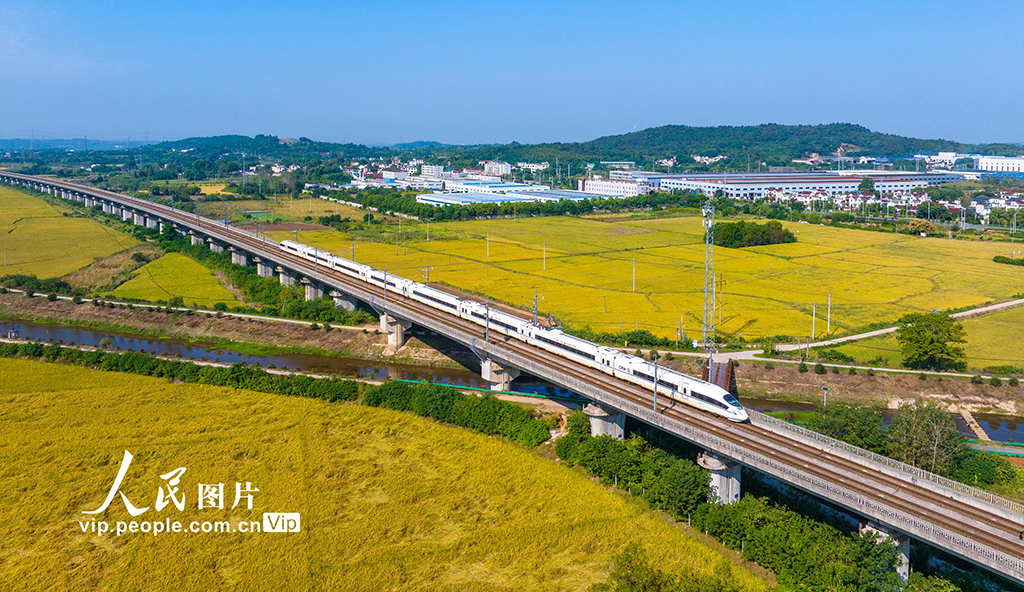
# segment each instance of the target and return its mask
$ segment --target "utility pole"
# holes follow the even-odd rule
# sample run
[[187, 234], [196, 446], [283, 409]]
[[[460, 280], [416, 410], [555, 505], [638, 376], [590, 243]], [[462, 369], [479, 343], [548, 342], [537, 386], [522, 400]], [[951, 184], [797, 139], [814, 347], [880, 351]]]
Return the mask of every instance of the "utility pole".
[[812, 304], [812, 326], [811, 339], [814, 339], [815, 335], [816, 310], [816, 304]]
[[534, 326], [538, 326], [538, 298], [543, 299], [543, 295], [539, 295], [538, 291], [535, 287], [535, 295], [533, 307], [534, 318], [533, 322]]
[[636, 266], [635, 257], [632, 261], [632, 292], [635, 293], [636, 275]]
[[658, 355], [656, 351], [652, 351], [651, 355], [652, 361], [654, 365], [654, 384], [653, 405], [653, 409], [656, 414], [657, 412], [658, 378], [657, 379], [658, 367], [657, 361], [658, 359]]
[[546, 271], [546, 243], [547, 242], [543, 243], [543, 270]]
[[486, 312], [485, 319], [485, 342], [489, 342], [489, 297], [487, 297], [485, 301]]
[[831, 293], [828, 293], [828, 301], [827, 324], [827, 335], [830, 336], [831, 334], [830, 326], [831, 308]]

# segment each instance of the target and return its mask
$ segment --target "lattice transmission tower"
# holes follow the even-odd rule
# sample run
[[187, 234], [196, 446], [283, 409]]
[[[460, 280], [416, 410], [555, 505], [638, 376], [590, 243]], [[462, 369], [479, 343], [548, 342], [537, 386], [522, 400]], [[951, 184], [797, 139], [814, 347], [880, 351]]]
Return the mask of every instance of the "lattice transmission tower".
[[715, 348], [715, 328], [716, 290], [714, 270], [714, 235], [715, 213], [713, 202], [709, 198], [702, 208], [704, 218], [705, 238], [705, 272], [702, 343], [708, 355], [708, 376], [711, 377], [711, 365]]

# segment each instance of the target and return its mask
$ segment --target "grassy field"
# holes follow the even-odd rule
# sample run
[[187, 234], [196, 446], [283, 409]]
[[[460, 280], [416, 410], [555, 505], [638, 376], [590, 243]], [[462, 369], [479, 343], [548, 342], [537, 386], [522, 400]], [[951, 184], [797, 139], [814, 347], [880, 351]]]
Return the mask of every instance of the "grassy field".
[[6, 253], [6, 265], [0, 268], [0, 275], [18, 273], [31, 274], [42, 278], [62, 276], [92, 263], [96, 260], [138, 244], [134, 238], [108, 228], [92, 220], [84, 218], [61, 217], [61, 206], [48, 206], [46, 200], [6, 187], [0, 187], [0, 249]]
[[360, 221], [367, 212], [350, 206], [317, 198], [292, 199], [289, 195], [280, 195], [277, 199], [228, 201], [224, 202], [208, 202], [200, 204], [200, 211], [203, 215], [222, 219], [226, 207], [232, 223], [244, 223], [245, 219], [241, 216], [241, 212], [252, 212], [251, 215], [261, 220], [278, 219], [284, 222], [304, 221], [306, 217], [312, 217], [314, 222], [319, 216], [337, 214]]
[[[1024, 306], [977, 317], [964, 319], [962, 322], [967, 334], [965, 348], [968, 360], [968, 368], [977, 370], [988, 367], [1009, 366], [1024, 367], [1024, 342], [1021, 338], [1021, 332], [1024, 327]], [[886, 365], [899, 365], [901, 358], [898, 344], [893, 336], [884, 336], [859, 341], [838, 347], [838, 350], [854, 357], [857, 362], [866, 363], [874, 360]]]
[[233, 294], [223, 286], [208, 268], [183, 255], [170, 253], [147, 264], [136, 271], [133, 278], [117, 287], [114, 291], [104, 296], [110, 297], [131, 298], [150, 301], [162, 300], [166, 301], [175, 296], [181, 296], [187, 305], [193, 303], [208, 307], [220, 302], [231, 304], [238, 302]]
[[[704, 282], [704, 253], [701, 218], [692, 216], [656, 219], [596, 219], [561, 217], [491, 220], [430, 224], [433, 241], [425, 242], [425, 225], [405, 225], [406, 232], [415, 231], [416, 240], [385, 243], [359, 242], [355, 259], [421, 280], [429, 264], [431, 279], [495, 297], [519, 306], [531, 305], [536, 291], [545, 296], [539, 307], [567, 323], [613, 332], [638, 327], [672, 338], [681, 319], [684, 335], [699, 336]], [[817, 305], [816, 333], [823, 338], [828, 324], [828, 298], [831, 293], [831, 329], [837, 335], [880, 321], [893, 321], [905, 312], [971, 306], [1021, 293], [1024, 270], [992, 262], [993, 255], [1008, 253], [1008, 244], [912, 237], [804, 224], [784, 223], [799, 238], [796, 243], [741, 249], [716, 248], [715, 261], [721, 288], [721, 329], [750, 338], [782, 334], [805, 336], [811, 334], [813, 306]], [[351, 253], [351, 236], [333, 231], [300, 231], [300, 241], [345, 255]], [[292, 233], [278, 232], [276, 238], [292, 238]]]
[[[175, 385], [163, 380], [6, 359], [0, 361], [0, 461], [6, 470], [0, 476], [0, 533], [4, 560], [0, 564], [0, 589], [191, 589], [498, 590], [579, 590], [608, 576], [611, 557], [631, 541], [641, 541], [660, 568], [712, 570], [720, 557], [681, 529], [575, 471], [498, 440], [391, 411], [195, 385]], [[109, 490], [125, 448], [136, 456], [120, 490], [138, 506], [152, 506], [163, 474], [183, 466], [184, 511], [169, 505], [158, 514], [154, 507], [138, 519], [258, 521], [264, 512], [300, 512], [301, 534], [189, 534], [101, 536], [81, 533], [82, 511], [97, 508]], [[242, 481], [259, 488], [251, 509], [196, 509], [197, 483], [225, 483], [225, 508], [232, 504], [234, 483]], [[767, 590], [767, 586], [742, 569], [732, 568], [742, 590]], [[115, 501], [99, 519], [130, 520], [121, 501]]]

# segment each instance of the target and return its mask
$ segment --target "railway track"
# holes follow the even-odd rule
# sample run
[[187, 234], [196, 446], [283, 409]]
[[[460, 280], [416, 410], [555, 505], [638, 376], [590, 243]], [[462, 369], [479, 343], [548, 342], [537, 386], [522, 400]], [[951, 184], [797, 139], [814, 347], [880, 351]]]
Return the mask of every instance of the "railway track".
[[[916, 519], [981, 544], [1010, 558], [1024, 561], [1024, 515], [1015, 514], [1009, 519], [990, 511], [980, 503], [976, 506], [914, 482], [873, 468], [869, 463], [843, 458], [824, 449], [783, 435], [756, 424], [737, 424], [676, 402], [665, 406], [666, 397], [661, 396], [656, 413], [663, 417], [684, 424], [697, 426], [734, 445], [750, 449], [784, 466], [795, 467], [807, 474], [828, 483], [836, 484], [860, 495], [877, 501]], [[277, 248], [276, 241], [267, 241], [249, 233], [157, 204], [89, 187], [46, 179], [47, 183], [73, 191], [104, 197], [198, 230], [213, 238], [235, 244], [256, 255], [263, 253], [298, 270], [313, 271], [309, 261]], [[514, 339], [505, 340], [503, 334], [493, 333], [488, 343], [503, 347], [541, 366], [550, 367], [648, 410], [653, 407], [652, 393], [632, 384], [571, 360], [559, 357]], [[381, 301], [405, 307], [441, 326], [451, 327], [484, 343], [484, 329], [476, 324], [429, 307], [415, 300], [385, 292], [382, 288], [340, 273], [330, 268], [318, 268], [314, 273], [328, 278], [340, 288], [371, 295]]]

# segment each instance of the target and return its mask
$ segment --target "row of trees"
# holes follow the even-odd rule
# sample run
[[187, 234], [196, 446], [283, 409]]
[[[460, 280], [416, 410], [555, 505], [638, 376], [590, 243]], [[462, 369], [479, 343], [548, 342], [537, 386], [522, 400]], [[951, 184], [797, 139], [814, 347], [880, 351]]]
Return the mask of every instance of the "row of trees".
[[489, 435], [499, 435], [533, 448], [549, 439], [551, 426], [536, 418], [526, 409], [488, 395], [481, 397], [463, 394], [450, 387], [431, 384], [414, 385], [402, 382], [388, 382], [369, 391], [364, 398], [364, 404], [371, 406], [411, 412], [447, 423], [464, 427]]
[[784, 228], [778, 220], [771, 220], [763, 224], [743, 221], [714, 224], [714, 245], [729, 248], [738, 248], [796, 242], [796, 237], [792, 232]]
[[0, 357], [23, 357], [88, 367], [108, 371], [123, 372], [146, 376], [161, 377], [188, 383], [246, 389], [275, 394], [315, 398], [331, 401], [342, 401], [353, 400], [359, 395], [359, 383], [331, 378], [313, 378], [301, 375], [284, 376], [270, 373], [263, 369], [242, 364], [235, 364], [228, 367], [201, 365], [187, 361], [167, 360], [144, 354], [131, 352], [123, 353], [98, 350], [87, 351], [55, 344], [44, 345], [38, 342], [21, 343], [0, 343]]
[[851, 405], [839, 403], [818, 408], [808, 427], [831, 437], [937, 474], [974, 486], [989, 486], [1011, 482], [1015, 477], [1015, 471], [1009, 463], [999, 456], [972, 449], [957, 428], [952, 416], [932, 401], [918, 401], [900, 404], [889, 428], [885, 429], [881, 410], [874, 407]]

